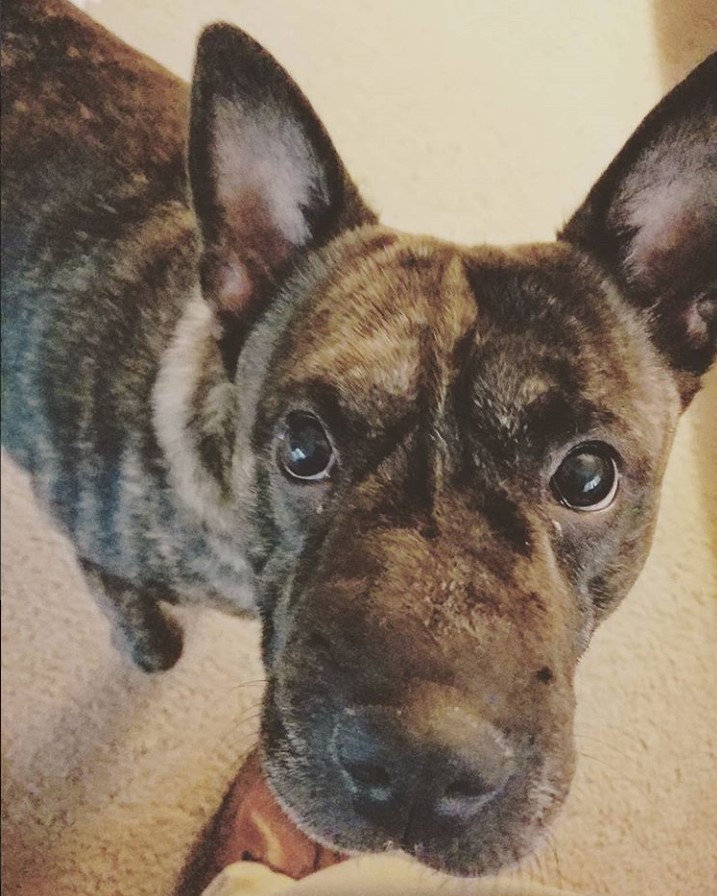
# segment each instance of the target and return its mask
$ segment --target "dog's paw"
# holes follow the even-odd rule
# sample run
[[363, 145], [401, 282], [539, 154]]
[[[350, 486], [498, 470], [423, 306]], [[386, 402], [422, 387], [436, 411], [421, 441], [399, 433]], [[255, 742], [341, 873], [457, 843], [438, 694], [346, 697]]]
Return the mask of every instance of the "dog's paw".
[[152, 620], [152, 625], [139, 630], [134, 629], [131, 633], [121, 630], [115, 630], [113, 637], [113, 645], [132, 661], [135, 666], [147, 673], [153, 673], [167, 671], [177, 663], [183, 652], [183, 634], [181, 626], [174, 618], [162, 613]]

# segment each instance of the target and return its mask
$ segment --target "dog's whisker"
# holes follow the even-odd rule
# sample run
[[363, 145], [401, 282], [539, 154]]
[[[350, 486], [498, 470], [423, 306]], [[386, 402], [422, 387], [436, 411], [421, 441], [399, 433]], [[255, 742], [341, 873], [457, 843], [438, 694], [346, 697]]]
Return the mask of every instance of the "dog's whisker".
[[558, 849], [555, 837], [553, 832], [548, 832], [548, 838], [547, 838], [553, 857], [554, 864], [557, 874], [558, 883], [562, 887], [565, 882], [562, 871], [560, 861]]
[[627, 782], [637, 790], [641, 792], [643, 787], [628, 774], [618, 765], [604, 759], [582, 751], [578, 751], [579, 756], [586, 759], [591, 762], [599, 764], [607, 768], [618, 776], [623, 781]]
[[236, 723], [237, 728], [241, 728], [255, 725], [261, 718], [262, 713], [260, 708], [255, 708], [249, 712], [246, 713], [239, 718]]
[[575, 733], [574, 737], [578, 740], [588, 740], [602, 747], [605, 747], [620, 756], [621, 759], [625, 759], [634, 764], [635, 765], [640, 765], [639, 759], [635, 756], [622, 749], [613, 743], [593, 736], [580, 733]]
[[246, 688], [264, 686], [267, 684], [268, 680], [264, 678], [241, 682], [231, 686], [235, 689], [242, 689]]

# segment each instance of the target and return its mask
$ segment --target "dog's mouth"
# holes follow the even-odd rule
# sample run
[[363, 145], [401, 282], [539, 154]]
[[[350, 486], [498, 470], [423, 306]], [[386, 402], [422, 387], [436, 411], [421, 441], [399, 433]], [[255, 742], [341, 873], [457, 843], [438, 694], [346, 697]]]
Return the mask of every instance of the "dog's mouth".
[[[567, 795], [574, 767], [573, 749], [556, 754], [523, 742], [486, 770], [484, 742], [478, 747], [479, 760], [464, 751], [449, 757], [440, 747], [409, 744], [389, 755], [380, 748], [373, 752], [372, 761], [365, 760], [366, 746], [358, 733], [353, 743], [337, 747], [337, 727], [346, 717], [346, 710], [328, 715], [314, 712], [308, 722], [278, 709], [271, 688], [263, 710], [263, 761], [269, 785], [288, 816], [314, 840], [331, 849], [350, 854], [400, 850], [433, 869], [455, 876], [472, 877], [494, 874], [518, 863], [538, 847]], [[395, 711], [379, 711], [376, 718], [396, 717]]]

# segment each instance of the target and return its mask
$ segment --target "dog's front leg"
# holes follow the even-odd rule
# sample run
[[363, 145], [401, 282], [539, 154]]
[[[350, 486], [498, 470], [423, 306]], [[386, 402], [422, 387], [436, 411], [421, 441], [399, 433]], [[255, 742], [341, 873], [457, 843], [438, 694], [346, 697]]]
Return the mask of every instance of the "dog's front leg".
[[163, 671], [172, 667], [181, 656], [183, 644], [182, 631], [177, 622], [159, 606], [157, 591], [139, 589], [120, 578], [106, 572], [90, 561], [80, 558], [80, 564], [88, 584], [99, 606], [111, 623], [113, 644], [145, 672]]

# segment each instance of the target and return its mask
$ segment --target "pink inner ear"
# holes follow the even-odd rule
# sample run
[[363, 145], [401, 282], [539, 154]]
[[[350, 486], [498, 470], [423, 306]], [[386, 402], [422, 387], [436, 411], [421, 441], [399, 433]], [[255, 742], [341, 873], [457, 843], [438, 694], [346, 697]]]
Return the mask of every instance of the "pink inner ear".
[[695, 177], [685, 180], [676, 180], [658, 189], [654, 188], [643, 191], [634, 198], [628, 220], [635, 233], [627, 260], [631, 272], [642, 279], [652, 280], [657, 268], [662, 268], [666, 259], [676, 261], [681, 252], [690, 253], [690, 242], [701, 229], [700, 221], [709, 213], [709, 204], [704, 195], [704, 180]]
[[223, 310], [230, 312], [240, 312], [246, 308], [251, 301], [255, 287], [250, 273], [246, 265], [236, 257], [231, 260], [224, 260], [218, 264], [213, 273], [214, 288], [213, 289], [214, 299]]
[[689, 304], [684, 314], [685, 328], [685, 335], [692, 346], [699, 347], [704, 346], [710, 334], [710, 319], [714, 320], [717, 303], [717, 289], [712, 289], [701, 294], [696, 301]]
[[310, 206], [313, 196], [322, 192], [322, 184], [317, 181], [317, 165], [301, 127], [294, 121], [282, 117], [280, 109], [267, 104], [258, 120], [247, 114], [240, 104], [222, 100], [216, 102], [213, 140], [211, 146], [213, 176], [215, 187], [215, 238], [207, 253], [205, 288], [212, 299], [222, 310], [232, 313], [243, 312], [276, 281], [281, 270], [291, 256], [310, 241], [311, 234], [304, 210]]
[[659, 142], [646, 152], [629, 174], [613, 206], [619, 228], [632, 234], [629, 252], [625, 260], [630, 277], [648, 290], [672, 292], [671, 283], [677, 288], [691, 280], [694, 268], [703, 268], [705, 263], [703, 253], [713, 253], [715, 218], [715, 197], [717, 193], [717, 170], [714, 163], [714, 135], [711, 127], [690, 129], [680, 124], [668, 129]]
[[258, 222], [266, 233], [275, 233], [274, 239], [294, 248], [306, 244], [311, 236], [303, 210], [311, 204], [313, 192], [320, 191], [317, 165], [310, 146], [299, 124], [291, 119], [283, 117], [279, 109], [267, 104], [259, 121], [247, 116], [240, 106], [224, 101], [217, 101], [215, 107], [215, 131], [213, 149], [218, 204], [226, 213], [230, 213], [242, 227], [236, 236], [250, 237], [254, 228], [253, 209], [262, 209]]
[[680, 291], [693, 280], [694, 273], [709, 265], [709, 259], [714, 256], [714, 228], [712, 204], [705, 194], [703, 182], [701, 191], [687, 189], [686, 185], [671, 185], [657, 200], [646, 204], [630, 220], [630, 225], [637, 227], [626, 262], [632, 280], [640, 282], [647, 291], [665, 295]]

